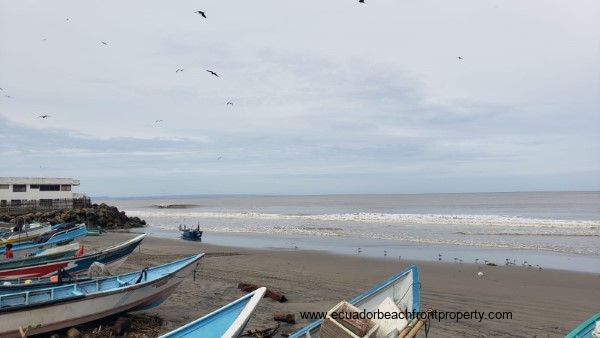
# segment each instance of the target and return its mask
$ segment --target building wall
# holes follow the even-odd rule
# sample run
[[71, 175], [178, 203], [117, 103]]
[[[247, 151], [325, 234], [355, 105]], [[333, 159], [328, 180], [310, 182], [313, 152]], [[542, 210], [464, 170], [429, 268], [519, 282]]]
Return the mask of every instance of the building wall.
[[[0, 177], [0, 200], [9, 202], [12, 200], [19, 200], [23, 201], [30, 200], [53, 199], [73, 199], [74, 187], [79, 185], [79, 181], [69, 178], [22, 178]], [[43, 191], [35, 186], [59, 185], [59, 191]], [[25, 192], [14, 192], [14, 185], [25, 185]]]

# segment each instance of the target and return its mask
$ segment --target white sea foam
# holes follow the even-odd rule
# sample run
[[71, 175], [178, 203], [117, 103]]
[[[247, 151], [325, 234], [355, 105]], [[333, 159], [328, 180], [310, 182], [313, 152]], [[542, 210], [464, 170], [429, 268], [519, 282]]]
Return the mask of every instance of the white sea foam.
[[504, 226], [517, 227], [550, 227], [573, 228], [600, 228], [600, 220], [572, 220], [529, 218], [516, 216], [488, 215], [450, 214], [401, 214], [379, 213], [345, 213], [329, 214], [297, 215], [251, 212], [190, 212], [177, 210], [159, 211], [137, 211], [127, 211], [128, 214], [144, 218], [194, 219], [224, 219], [257, 220], [283, 220], [349, 222], [372, 223], [399, 225], [417, 225], [421, 224], [444, 225]]

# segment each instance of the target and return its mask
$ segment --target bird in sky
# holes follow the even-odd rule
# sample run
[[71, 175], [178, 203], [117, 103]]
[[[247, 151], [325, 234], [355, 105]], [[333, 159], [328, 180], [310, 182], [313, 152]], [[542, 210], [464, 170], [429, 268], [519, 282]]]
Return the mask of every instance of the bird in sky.
[[177, 68], [176, 73], [178, 72], [182, 72], [185, 70], [183, 69], [178, 69]]
[[46, 119], [47, 118], [52, 116], [46, 114], [38, 116], [38, 118]]
[[357, 2], [361, 3], [365, 3], [365, 0], [360, 0]]
[[104, 41], [99, 41], [104, 45], [108, 45], [108, 43]]
[[195, 13], [200, 14], [202, 17], [207, 18], [205, 14], [205, 12], [199, 10], [193, 13]]
[[222, 158], [222, 156], [220, 156], [216, 159], [219, 160], [223, 159]]
[[160, 120], [156, 120], [155, 123], [159, 123], [163, 122], [163, 121], [161, 118]]
[[229, 105], [233, 106], [234, 105], [233, 102], [227, 102], [227, 105]]
[[0, 88], [0, 91], [3, 91], [3, 88]]
[[5, 95], [5, 97], [9, 98], [9, 99], [13, 97], [9, 95]]
[[70, 18], [66, 18], [66, 21], [69, 22], [70, 20]]
[[215, 72], [211, 70], [205, 70], [208, 72], [212, 75], [216, 76], [214, 77], [219, 77], [219, 75]]
[[42, 41], [46, 41], [47, 39], [48, 38], [43, 38]]
[[463, 60], [463, 57], [462, 56], [458, 56], [458, 60]]

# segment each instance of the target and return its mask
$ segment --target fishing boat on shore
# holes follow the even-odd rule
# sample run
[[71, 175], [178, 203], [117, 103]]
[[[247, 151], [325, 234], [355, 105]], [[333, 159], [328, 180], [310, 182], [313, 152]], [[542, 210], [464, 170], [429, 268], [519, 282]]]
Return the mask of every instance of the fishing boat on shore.
[[[53, 233], [49, 238], [37, 238], [34, 240], [21, 242], [12, 244], [12, 250], [16, 257], [23, 257], [35, 255], [37, 251], [49, 248], [54, 246], [67, 244], [77, 238], [84, 236], [86, 236], [87, 232], [85, 224], [80, 224], [73, 227]], [[2, 259], [6, 248], [4, 245], [0, 245], [0, 262]]]
[[19, 330], [26, 330], [29, 335], [42, 334], [96, 320], [127, 311], [142, 311], [159, 305], [168, 298], [178, 285], [186, 278], [195, 273], [198, 261], [202, 258], [204, 254], [198, 254], [166, 264], [120, 275], [101, 278], [67, 285], [9, 294], [0, 295], [0, 337], [21, 337]]
[[142, 241], [147, 234], [143, 234], [120, 244], [100, 251], [82, 255], [83, 256], [64, 259], [52, 260], [39, 264], [0, 270], [0, 279], [23, 278], [51, 276], [56, 273], [60, 268], [71, 274], [76, 274], [85, 273], [94, 262], [98, 262], [104, 264], [110, 269], [115, 269], [119, 267]]
[[0, 238], [0, 245], [5, 245], [11, 243], [11, 244], [31, 240], [36, 238], [39, 236], [52, 231], [52, 226], [48, 224], [49, 225], [43, 225], [32, 227], [27, 227], [20, 230], [8, 232], [3, 234]]
[[202, 337], [217, 337], [228, 338], [239, 337], [243, 332], [256, 307], [266, 292], [266, 287], [262, 287], [206, 315], [177, 329], [160, 336], [160, 338]]
[[[413, 311], [419, 311], [420, 305], [420, 292], [419, 271], [417, 267], [413, 265], [393, 276], [385, 280], [349, 301], [347, 302], [361, 311], [373, 312], [378, 310], [383, 302], [388, 298], [395, 304], [400, 311], [408, 311], [409, 314]], [[323, 321], [319, 320], [312, 323], [290, 335], [289, 338], [304, 338], [319, 337]]]
[[80, 245], [76, 243], [66, 245], [47, 249], [40, 250], [33, 256], [17, 259], [11, 259], [0, 261], [0, 271], [20, 267], [36, 265], [55, 260], [66, 259], [74, 257], [80, 250]]
[[582, 323], [565, 336], [565, 338], [600, 338], [600, 314], [599, 312]]

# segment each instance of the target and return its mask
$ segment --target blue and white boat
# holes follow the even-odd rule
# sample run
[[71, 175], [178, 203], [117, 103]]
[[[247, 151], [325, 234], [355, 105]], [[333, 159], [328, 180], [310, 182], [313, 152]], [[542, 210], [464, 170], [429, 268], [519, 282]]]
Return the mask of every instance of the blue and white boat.
[[565, 338], [596, 338], [600, 337], [600, 313], [597, 314], [586, 320], [565, 336]]
[[[29, 256], [39, 250], [48, 248], [53, 246], [65, 244], [70, 242], [77, 238], [86, 236], [87, 232], [85, 224], [80, 224], [74, 227], [54, 233], [46, 240], [42, 242], [38, 242], [33, 240], [16, 243], [13, 243], [12, 251], [14, 252], [17, 257]], [[1, 258], [5, 251], [5, 246], [0, 244], [0, 256]]]
[[180, 338], [184, 337], [188, 338], [199, 337], [216, 337], [229, 338], [240, 337], [260, 300], [263, 298], [266, 291], [266, 287], [262, 287], [229, 304], [200, 318], [162, 336], [159, 338]]
[[[349, 301], [347, 301], [360, 310], [371, 311], [376, 311], [381, 303], [388, 297], [397, 305], [400, 310], [410, 312], [415, 311], [419, 311], [420, 305], [420, 292], [419, 271], [417, 267], [413, 265], [380, 283]], [[314, 322], [290, 335], [289, 338], [311, 338], [318, 337], [322, 321], [320, 320]]]
[[178, 285], [186, 278], [196, 271], [198, 261], [202, 258], [204, 254], [198, 254], [166, 264], [116, 276], [111, 276], [72, 284], [3, 295], [0, 295], [0, 337], [20, 337], [19, 328], [28, 331], [29, 335], [46, 333], [92, 321], [127, 311], [142, 311], [159, 305], [168, 298]]

